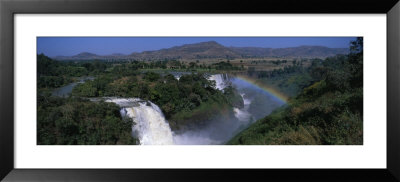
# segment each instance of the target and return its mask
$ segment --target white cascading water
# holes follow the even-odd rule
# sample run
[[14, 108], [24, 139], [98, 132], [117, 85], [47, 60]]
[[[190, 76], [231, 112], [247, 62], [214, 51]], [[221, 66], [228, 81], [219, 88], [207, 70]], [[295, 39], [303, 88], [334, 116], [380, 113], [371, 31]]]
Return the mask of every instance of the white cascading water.
[[214, 74], [209, 77], [209, 80], [214, 80], [216, 83], [216, 88], [220, 90], [223, 90], [227, 85], [228, 87], [227, 76], [228, 78], [227, 74]]
[[[207, 79], [216, 81], [216, 89], [222, 90], [226, 87], [232, 84], [237, 87], [244, 103], [244, 108], [233, 108], [235, 119], [225, 123], [217, 122], [203, 129], [191, 131], [185, 131], [184, 133], [174, 134], [159, 107], [150, 101], [145, 101], [138, 98], [118, 98], [114, 97], [102, 98], [90, 98], [91, 101], [98, 102], [102, 100], [115, 103], [121, 108], [120, 112], [121, 116], [129, 118], [135, 123], [132, 129], [133, 135], [138, 138], [141, 145], [171, 145], [175, 144], [186, 145], [200, 145], [204, 144], [208, 145], [219, 144], [223, 144], [239, 127], [248, 125], [253, 120], [253, 116], [249, 111], [251, 100], [243, 93], [245, 90], [240, 89], [240, 83], [235, 82], [235, 78], [225, 74], [216, 74], [211, 76]], [[175, 76], [179, 79], [180, 77]]]
[[136, 98], [131, 98], [127, 99], [123, 98], [111, 98], [104, 101], [109, 102], [113, 102], [122, 107], [121, 112], [120, 110], [122, 116], [126, 116], [132, 119], [135, 124], [132, 129], [135, 134], [136, 132], [139, 139], [141, 145], [170, 145], [174, 144], [173, 134], [168, 123], [159, 107], [153, 103], [149, 101], [146, 102]]
[[245, 98], [244, 95], [246, 94], [240, 94], [244, 102], [244, 107], [240, 109], [235, 107], [234, 110], [234, 114], [235, 116], [239, 121], [246, 122], [250, 121], [251, 115], [248, 111], [249, 107], [251, 103], [251, 100]]
[[[251, 115], [248, 111], [249, 107], [251, 103], [251, 100], [245, 98], [244, 95], [246, 95], [242, 93], [239, 95], [241, 95], [244, 102], [244, 107], [240, 109], [235, 107], [233, 108], [234, 110], [234, 114], [235, 116], [239, 121], [246, 122], [250, 121], [251, 117]], [[230, 84], [229, 82], [229, 78], [227, 74], [214, 74], [209, 77], [209, 80], [214, 80], [216, 83], [216, 88], [220, 90], [222, 90]]]

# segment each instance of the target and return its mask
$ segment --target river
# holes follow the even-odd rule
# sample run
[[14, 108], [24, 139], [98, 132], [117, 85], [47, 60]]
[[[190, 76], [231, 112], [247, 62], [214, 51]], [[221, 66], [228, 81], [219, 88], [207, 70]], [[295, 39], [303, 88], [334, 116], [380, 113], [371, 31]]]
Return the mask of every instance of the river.
[[52, 96], [63, 97], [68, 97], [71, 92], [72, 92], [73, 88], [79, 84], [83, 83], [88, 80], [94, 80], [94, 77], [82, 77], [78, 79], [80, 80], [79, 81], [68, 84], [62, 87], [57, 88], [53, 90], [52, 95]]
[[[171, 129], [160, 108], [154, 103], [137, 98], [118, 98], [114, 97], [92, 98], [92, 101], [104, 100], [106, 102], [112, 102], [121, 107], [120, 113], [123, 118], [131, 119], [134, 124], [132, 128], [132, 135], [138, 138], [141, 145], [171, 145], [175, 144], [180, 145], [212, 145], [223, 144], [239, 132], [244, 129], [257, 120], [269, 114], [275, 109], [284, 104], [278, 101], [265, 91], [251, 83], [242, 80], [235, 76], [226, 74], [212, 74], [207, 79], [216, 81], [216, 89], [223, 91], [224, 88], [230, 85], [236, 88], [243, 100], [244, 106], [240, 108], [233, 107], [234, 116], [230, 119], [222, 118], [215, 118], [213, 123], [208, 126], [201, 129], [174, 133]], [[67, 96], [77, 84], [82, 83], [87, 80], [91, 80], [94, 78], [82, 78], [79, 82], [75, 82], [55, 90], [52, 95], [63, 97]], [[173, 75], [178, 79], [185, 74], [190, 74], [189, 73], [174, 73]]]
[[[240, 108], [233, 108], [234, 118], [227, 120], [223, 120], [216, 118], [214, 122], [205, 128], [175, 133], [171, 130], [168, 123], [159, 107], [150, 101], [144, 101], [138, 98], [110, 98], [104, 99], [108, 102], [113, 102], [121, 107], [121, 115], [124, 117], [129, 117], [135, 124], [132, 129], [132, 134], [139, 139], [141, 145], [169, 145], [173, 144], [180, 145], [214, 145], [223, 144], [239, 132], [247, 127], [258, 119], [264, 117], [283, 104], [277, 101], [265, 91], [255, 86], [248, 82], [243, 81], [234, 76], [226, 74], [215, 74], [208, 77], [216, 82], [216, 88], [221, 90], [230, 85], [234, 86], [241, 95], [244, 102], [244, 107]], [[175, 77], [179, 77], [184, 74], [174, 74]]]

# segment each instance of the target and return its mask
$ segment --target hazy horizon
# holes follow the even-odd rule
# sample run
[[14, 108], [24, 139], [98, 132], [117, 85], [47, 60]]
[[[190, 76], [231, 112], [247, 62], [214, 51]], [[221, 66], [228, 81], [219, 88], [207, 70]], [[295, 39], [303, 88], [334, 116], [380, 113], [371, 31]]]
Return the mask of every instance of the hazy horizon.
[[214, 41], [226, 47], [251, 47], [274, 48], [282, 48], [304, 46], [322, 46], [332, 48], [348, 48], [350, 41], [355, 40], [356, 37], [37, 37], [37, 54], [44, 54], [51, 57], [60, 56], [72, 56], [83, 52], [87, 52], [99, 55], [123, 54], [127, 55], [136, 52], [151, 51], [169, 48], [186, 44], [193, 44], [203, 42]]

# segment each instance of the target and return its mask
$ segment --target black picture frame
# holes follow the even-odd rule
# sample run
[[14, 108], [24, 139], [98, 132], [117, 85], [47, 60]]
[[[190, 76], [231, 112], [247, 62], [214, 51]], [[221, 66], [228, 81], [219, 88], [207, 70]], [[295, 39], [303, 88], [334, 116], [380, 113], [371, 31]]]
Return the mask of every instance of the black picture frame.
[[[285, 0], [270, 0], [266, 1], [254, 0], [221, 0], [217, 1], [207, 0], [195, 0], [191, 1], [179, 0], [164, 1], [160, 0], [80, 0], [0, 0], [0, 88], [0, 179], [7, 181], [150, 181], [212, 181], [229, 180], [254, 181], [259, 180], [286, 181], [400, 181], [400, 125], [399, 120], [400, 116], [399, 107], [400, 102], [398, 94], [400, 90], [399, 82], [400, 74], [400, 42], [399, 31], [400, 3], [396, 0], [376, 1], [354, 0], [305, 0], [301, 1]], [[387, 169], [381, 169], [14, 169], [14, 15], [20, 13], [85, 13], [203, 13], [312, 13], [316, 14], [323, 13], [381, 13], [387, 15]]]

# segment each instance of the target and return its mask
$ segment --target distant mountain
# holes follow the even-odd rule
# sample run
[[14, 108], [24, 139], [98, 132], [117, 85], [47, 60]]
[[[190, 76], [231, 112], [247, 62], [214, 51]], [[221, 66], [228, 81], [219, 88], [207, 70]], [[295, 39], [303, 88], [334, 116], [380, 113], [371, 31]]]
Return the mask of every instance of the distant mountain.
[[154, 51], [147, 51], [140, 53], [134, 53], [130, 55], [130, 57], [142, 59], [192, 59], [215, 58], [235, 58], [241, 56], [229, 48], [221, 45], [214, 41], [209, 42], [204, 42], [193, 44], [187, 44], [180, 46], [176, 46], [171, 48]]
[[59, 60], [92, 60], [97, 59], [101, 60], [116, 59], [114, 60], [121, 59], [126, 59], [128, 58], [127, 55], [122, 54], [118, 53], [114, 53], [110, 55], [106, 55], [104, 56], [91, 53], [87, 52], [83, 52], [76, 55], [70, 56], [58, 56], [54, 57], [54, 59]]
[[98, 59], [102, 59], [102, 56], [97, 55], [92, 53], [87, 52], [83, 52], [76, 55], [72, 56], [60, 56], [54, 57], [54, 59], [61, 60], [83, 60]]
[[349, 50], [346, 48], [331, 48], [320, 46], [298, 46], [300, 47], [278, 48], [274, 48], [276, 49], [270, 48], [248, 47], [231, 47], [232, 50], [241, 55], [241, 57], [305, 57], [310, 58], [319, 57], [317, 58], [333, 56], [339, 54], [347, 54]]
[[126, 56], [126, 55], [119, 53], [114, 53], [109, 56], [116, 56], [117, 57], [122, 56]]
[[346, 48], [331, 48], [320, 46], [305, 46], [282, 48], [272, 48], [250, 47], [226, 47], [214, 41], [208, 41], [210, 42], [205, 42], [190, 44], [152, 51], [146, 51], [138, 53], [133, 53], [129, 55], [119, 54], [118, 53], [102, 56], [86, 52], [81, 53], [73, 56], [58, 56], [54, 59], [61, 60], [83, 60], [100, 59], [104, 60], [125, 59], [143, 60], [166, 59], [187, 59], [189, 60], [194, 59], [217, 58], [244, 58], [277, 57], [287, 58], [290, 57], [317, 58], [323, 58], [339, 54], [346, 54], [350, 51]]

